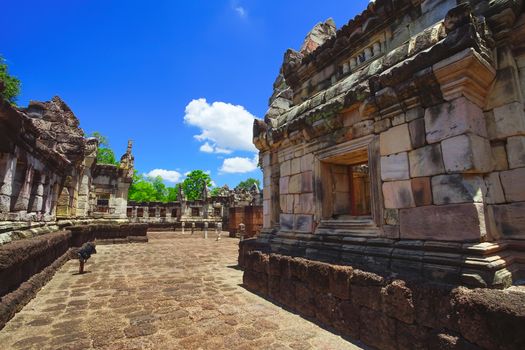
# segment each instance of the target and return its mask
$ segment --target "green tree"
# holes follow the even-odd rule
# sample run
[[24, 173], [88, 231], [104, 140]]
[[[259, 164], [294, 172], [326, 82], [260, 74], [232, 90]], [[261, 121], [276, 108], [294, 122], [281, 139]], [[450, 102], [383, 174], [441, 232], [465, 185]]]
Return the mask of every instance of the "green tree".
[[210, 192], [211, 196], [218, 196], [220, 192], [221, 187], [220, 189], [220, 187], [217, 187], [213, 188]]
[[181, 186], [180, 182], [173, 187], [168, 187], [167, 190], [167, 196], [166, 201], [169, 202], [174, 202], [178, 200], [178, 195], [180, 185]]
[[200, 199], [204, 188], [204, 183], [208, 187], [210, 187], [212, 182], [211, 183], [211, 178], [208, 174], [201, 170], [194, 170], [190, 172], [182, 183], [182, 187], [186, 196], [187, 200], [195, 200]]
[[150, 181], [142, 175], [140, 175], [135, 169], [134, 173], [133, 180], [128, 192], [128, 199], [133, 201], [142, 202], [147, 202], [155, 200], [155, 189]]
[[0, 55], [0, 97], [6, 100], [10, 103], [14, 105], [16, 104], [17, 97], [20, 92], [20, 84], [21, 86], [20, 80], [13, 76], [8, 73], [8, 68], [4, 58]]
[[119, 165], [119, 163], [116, 159], [115, 155], [113, 151], [110, 147], [108, 139], [97, 131], [96, 131], [91, 134], [91, 137], [98, 139], [99, 143], [97, 154], [97, 162], [100, 164], [108, 164]]
[[252, 178], [249, 178], [245, 180], [240, 182], [236, 187], [236, 189], [241, 189], [250, 190], [253, 185], [253, 184], [257, 184], [257, 185], [260, 189], [260, 181], [256, 179]]
[[165, 184], [164, 183], [162, 177], [158, 176], [153, 178], [148, 178], [151, 183], [155, 191], [154, 197], [154, 201], [159, 201], [163, 202], [167, 201], [168, 191]]

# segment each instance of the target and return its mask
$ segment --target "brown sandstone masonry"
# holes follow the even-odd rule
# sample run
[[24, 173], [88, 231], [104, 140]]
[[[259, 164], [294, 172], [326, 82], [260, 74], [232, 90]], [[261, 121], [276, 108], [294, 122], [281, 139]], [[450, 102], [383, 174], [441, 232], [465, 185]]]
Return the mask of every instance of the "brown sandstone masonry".
[[523, 349], [525, 342], [525, 293], [518, 291], [479, 289], [471, 289], [427, 282], [407, 281], [378, 275], [346, 266], [332, 265], [300, 258], [250, 251], [244, 257], [244, 284], [248, 289], [268, 297], [296, 311], [303, 316], [315, 318], [324, 325], [333, 327], [340, 333], [360, 340], [366, 344], [381, 349]]

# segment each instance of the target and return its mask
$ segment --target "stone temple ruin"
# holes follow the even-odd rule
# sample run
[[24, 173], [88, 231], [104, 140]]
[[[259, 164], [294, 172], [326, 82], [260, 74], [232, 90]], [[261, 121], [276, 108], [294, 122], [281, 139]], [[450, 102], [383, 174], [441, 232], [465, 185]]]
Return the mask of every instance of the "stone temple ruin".
[[[524, 349], [525, 343], [525, 162], [525, 3], [520, 0], [377, 0], [338, 31], [332, 19], [314, 26], [299, 51], [287, 50], [263, 121], [255, 120], [253, 142], [259, 150], [265, 188], [242, 191], [223, 188], [213, 196], [205, 188], [199, 200], [189, 201], [182, 191], [174, 203], [136, 203], [127, 201], [134, 165], [131, 141], [117, 166], [96, 163], [98, 140], [85, 137], [73, 112], [58, 96], [47, 102], [31, 102], [27, 108], [16, 108], [0, 100], [0, 329], [29, 302], [78, 247], [87, 242], [116, 243], [148, 242], [147, 228], [186, 231], [227, 228], [231, 236], [252, 237], [240, 241], [238, 258], [246, 288], [337, 333], [378, 349]], [[113, 293], [102, 293], [100, 308], [122, 307], [117, 313], [134, 313], [119, 336], [131, 338], [156, 334], [156, 321], [175, 327], [178, 323], [198, 321], [199, 327], [214, 326], [209, 320], [227, 316], [230, 328], [237, 324], [235, 305], [221, 304], [221, 309], [207, 298], [198, 318], [183, 308], [173, 312], [172, 298], [178, 304], [199, 305], [196, 299], [227, 295], [237, 304], [237, 280], [230, 266], [217, 266], [220, 253], [208, 251], [209, 239], [192, 252], [189, 246], [160, 239], [155, 244], [126, 246], [114, 260], [107, 253], [101, 261], [118, 261], [110, 280], [89, 275], [76, 286], [80, 299], [91, 285], [102, 289], [117, 285]], [[96, 347], [118, 332], [104, 324], [91, 335], [87, 348]], [[243, 314], [256, 319], [266, 311], [262, 305], [243, 305]], [[92, 301], [74, 300], [60, 308], [85, 311]], [[236, 329], [254, 341], [258, 330], [242, 326]], [[198, 344], [198, 337], [178, 328], [176, 334]], [[122, 261], [138, 251], [143, 252], [140, 261]], [[165, 260], [167, 264], [154, 271], [149, 264]], [[133, 307], [152, 300], [147, 310]], [[223, 325], [210, 331], [225, 336]], [[159, 249], [165, 256], [151, 256], [151, 249]], [[279, 327], [264, 320], [268, 332]], [[172, 247], [182, 247], [189, 261]], [[227, 276], [211, 276], [219, 270]], [[162, 316], [150, 312], [157, 307]]]
[[[13, 223], [17, 222], [48, 223], [63, 218], [82, 218], [97, 217], [111, 219], [121, 219], [126, 217], [127, 196], [133, 173], [133, 156], [131, 152], [132, 145], [129, 141], [127, 152], [122, 157], [119, 165], [96, 164], [98, 141], [94, 138], [86, 138], [79, 126], [79, 122], [68, 106], [58, 97], [54, 97], [50, 102], [31, 102], [27, 108], [18, 109], [6, 103], [2, 104], [0, 111], [1, 134], [0, 155], [0, 220]], [[1, 241], [9, 240], [9, 236], [3, 235]]]
[[147, 242], [147, 228], [173, 230], [186, 228], [188, 234], [198, 228], [207, 234], [207, 228], [222, 231], [223, 226], [232, 236], [250, 237], [256, 235], [262, 229], [262, 195], [256, 186], [249, 191], [222, 188], [216, 196], [211, 196], [206, 187], [200, 200], [189, 202], [182, 192], [177, 203], [128, 203], [128, 191], [132, 181], [134, 169], [134, 160], [131, 140], [118, 165], [97, 163], [98, 140], [94, 138], [86, 138], [78, 120], [69, 107], [58, 97], [54, 97], [50, 102], [31, 102], [27, 108], [17, 108], [2, 100], [0, 109], [0, 330], [18, 309], [22, 308], [51, 277], [70, 257], [70, 253], [87, 242], [96, 240], [100, 243], [126, 243]]
[[377, 348], [424, 348], [430, 338], [440, 342], [454, 334], [455, 342], [472, 342], [484, 348], [512, 348], [525, 341], [515, 335], [523, 321], [502, 315], [505, 309], [522, 310], [523, 297], [499, 291], [460, 292], [444, 285], [501, 289], [524, 283], [525, 274], [525, 121], [524, 104], [525, 82], [525, 18], [522, 1], [428, 1], [377, 0], [337, 32], [332, 19], [317, 25], [307, 37], [300, 51], [287, 50], [264, 121], [254, 121], [254, 138], [264, 170], [264, 227], [258, 239], [242, 242], [239, 262], [245, 266], [244, 281], [252, 289]]
[[127, 196], [133, 173], [133, 158], [130, 142], [126, 153], [122, 156], [119, 165], [96, 164], [98, 143], [97, 139], [85, 137], [78, 120], [68, 106], [58, 97], [54, 97], [50, 102], [31, 102], [27, 108], [16, 108], [4, 101], [0, 102], [0, 302], [0, 328], [18, 310], [29, 301], [53, 274], [68, 258], [68, 250], [94, 239], [141, 242], [146, 241], [147, 224], [130, 224], [126, 218]]
[[205, 187], [200, 199], [191, 201], [186, 197], [181, 187], [176, 202], [163, 203], [159, 202], [151, 202], [141, 203], [130, 201], [127, 208], [127, 216], [131, 222], [148, 223], [149, 227], [158, 229], [181, 229], [183, 233], [186, 230], [192, 232], [192, 228], [204, 229], [204, 227], [215, 228], [220, 224], [223, 228], [228, 230], [231, 236], [240, 236], [239, 225], [244, 223], [245, 227], [243, 236], [247, 238], [257, 235], [262, 228], [262, 194], [256, 184], [248, 191], [241, 189], [230, 190], [226, 184], [224, 187], [220, 188], [217, 194], [213, 196]]

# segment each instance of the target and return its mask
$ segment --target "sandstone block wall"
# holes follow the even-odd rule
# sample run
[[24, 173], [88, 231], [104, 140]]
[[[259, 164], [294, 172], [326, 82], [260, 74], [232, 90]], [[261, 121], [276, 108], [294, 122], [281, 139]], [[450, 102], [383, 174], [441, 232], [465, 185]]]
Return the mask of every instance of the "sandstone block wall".
[[[394, 264], [396, 249], [411, 250], [404, 258], [417, 267], [442, 246], [443, 252], [463, 256], [453, 263], [442, 256], [438, 264], [458, 272], [463, 281], [476, 270], [479, 277], [492, 272], [493, 278], [480, 277], [486, 285], [497, 286], [495, 274], [505, 275], [507, 287], [523, 273], [521, 260], [525, 239], [525, 185], [523, 181], [525, 174], [525, 104], [524, 97], [525, 17], [523, 1], [437, 1], [378, 0], [336, 32], [331, 34], [312, 52], [288, 50], [285, 56], [275, 95], [289, 102], [287, 108], [273, 108], [276, 100], [272, 98], [265, 120], [254, 122], [254, 143], [259, 150], [264, 174], [264, 228], [261, 240], [270, 244], [272, 251], [307, 256], [346, 256], [349, 249], [356, 260], [374, 260], [381, 246], [381, 264], [390, 270]], [[364, 167], [369, 183], [358, 185], [354, 167]], [[470, 245], [467, 250], [449, 247]], [[359, 251], [352, 251], [357, 244], [365, 247]], [[473, 251], [482, 252], [481, 257], [472, 255]]]
[[521, 291], [507, 291], [480, 289], [470, 290], [462, 287], [402, 280], [391, 277], [386, 277], [345, 266], [334, 265], [298, 258], [273, 254], [266, 254], [256, 251], [245, 254], [243, 261], [245, 270], [243, 282], [248, 289], [267, 297], [297, 312], [304, 317], [312, 318], [344, 335], [360, 340], [367, 345], [383, 349], [522, 349], [525, 341], [525, 293]]

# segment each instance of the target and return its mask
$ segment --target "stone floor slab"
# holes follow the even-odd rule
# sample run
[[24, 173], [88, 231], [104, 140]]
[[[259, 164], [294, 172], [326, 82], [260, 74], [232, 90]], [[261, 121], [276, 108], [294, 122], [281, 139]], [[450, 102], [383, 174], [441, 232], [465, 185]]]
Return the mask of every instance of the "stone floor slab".
[[359, 347], [330, 332], [247, 291], [242, 286], [242, 272], [236, 268], [238, 240], [225, 238], [218, 242], [211, 238], [206, 240], [201, 237], [171, 233], [149, 233], [150, 243], [100, 246], [86, 265], [87, 274], [77, 275], [78, 264], [75, 260], [67, 262], [33, 300], [0, 331], [0, 343], [3, 349], [234, 349], [359, 349]]

